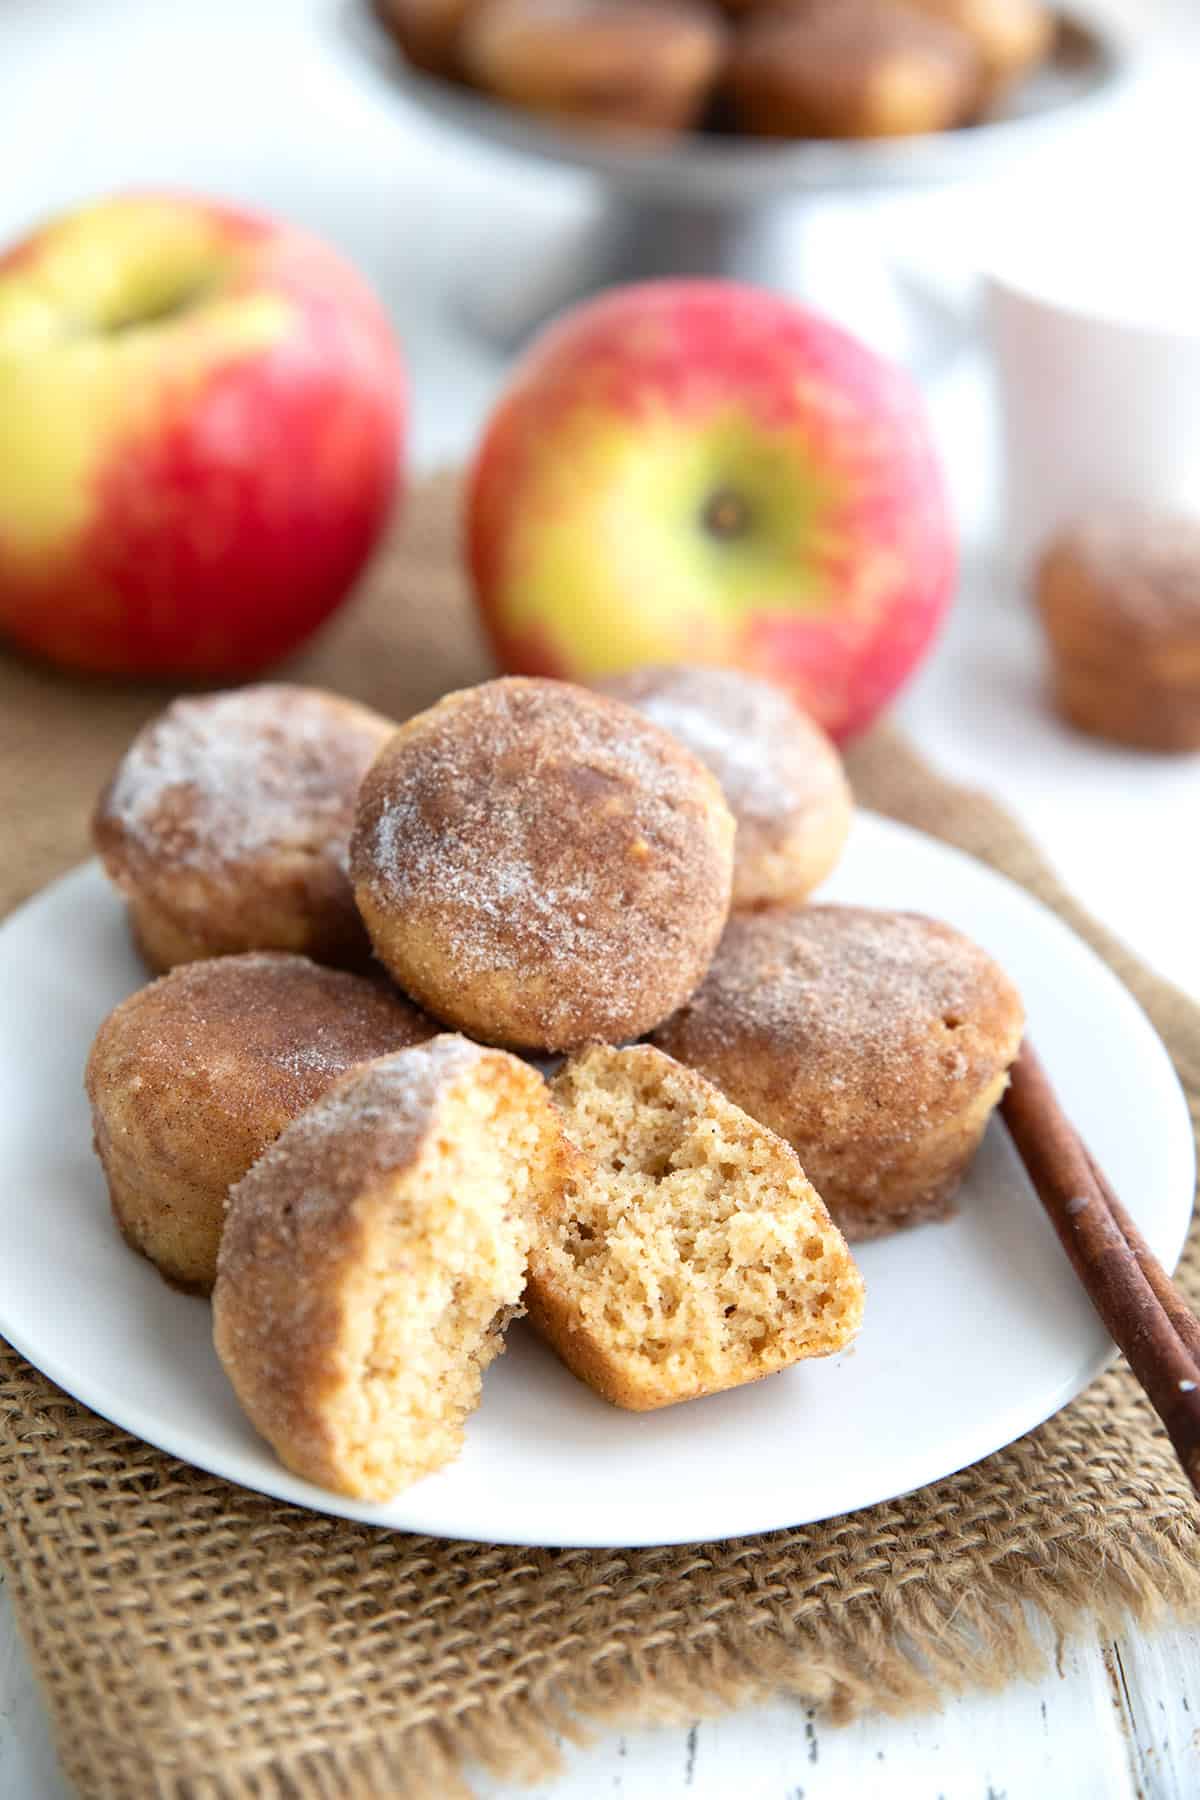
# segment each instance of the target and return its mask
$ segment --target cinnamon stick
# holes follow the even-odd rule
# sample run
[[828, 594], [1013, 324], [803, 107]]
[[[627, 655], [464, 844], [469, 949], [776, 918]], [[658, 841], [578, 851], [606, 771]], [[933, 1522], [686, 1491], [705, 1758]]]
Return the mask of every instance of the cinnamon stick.
[[1192, 1487], [1200, 1496], [1200, 1322], [1141, 1237], [1061, 1108], [1038, 1056], [1026, 1039], [1014, 1065], [1001, 1110], [1023, 1164], [1086, 1292], [1164, 1425]]
[[1200, 1364], [1200, 1319], [1189, 1308], [1179, 1289], [1153, 1255], [1134, 1222], [1121, 1203], [1089, 1151], [1089, 1163], [1120, 1231], [1133, 1252], [1149, 1284], [1194, 1361]]

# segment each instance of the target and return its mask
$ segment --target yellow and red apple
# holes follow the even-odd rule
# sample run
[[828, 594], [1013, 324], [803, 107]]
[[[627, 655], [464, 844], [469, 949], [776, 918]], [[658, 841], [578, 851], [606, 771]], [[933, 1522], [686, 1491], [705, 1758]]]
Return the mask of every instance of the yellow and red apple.
[[533, 345], [491, 418], [476, 457], [468, 498], [467, 548], [479, 609], [499, 660], [507, 670], [583, 680], [640, 664], [682, 661], [731, 664], [774, 679], [840, 740], [864, 727], [917, 665], [950, 602], [956, 577], [955, 542], [943, 483], [918, 394], [907, 376], [828, 320], [765, 291], [717, 281], [667, 281], [613, 291], [568, 315]]
[[344, 597], [386, 519], [400, 471], [405, 409], [404, 373], [389, 322], [361, 277], [328, 246], [276, 221], [178, 194], [139, 194], [102, 201], [51, 222], [0, 257], [0, 630], [21, 647], [88, 671], [195, 678], [250, 673], [286, 653], [310, 634]]

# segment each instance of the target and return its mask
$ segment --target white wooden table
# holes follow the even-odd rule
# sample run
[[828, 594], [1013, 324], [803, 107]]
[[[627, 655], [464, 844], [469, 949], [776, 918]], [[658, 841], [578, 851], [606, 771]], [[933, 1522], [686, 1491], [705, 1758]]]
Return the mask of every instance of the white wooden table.
[[[167, 9], [150, 0], [3, 0], [0, 24], [0, 241], [44, 210], [102, 188], [154, 179], [207, 188], [292, 215], [342, 244], [371, 274], [398, 319], [415, 377], [414, 446], [420, 464], [461, 455], [503, 375], [502, 361], [457, 322], [452, 299], [498, 255], [519, 256], [521, 235], [542, 243], [588, 205], [575, 180], [484, 161], [365, 86], [338, 33], [341, 0], [183, 0]], [[835, 1731], [787, 1701], [687, 1727], [601, 1734], [587, 1751], [567, 1750], [567, 1774], [543, 1791], [556, 1800], [744, 1795], [747, 1800], [834, 1800], [885, 1792], [897, 1800], [1189, 1800], [1200, 1794], [1200, 1631], [1127, 1632], [1118, 1640], [1047, 1648], [1045, 1678], [950, 1702], [941, 1714], [899, 1722], [869, 1719]], [[1095, 910], [1169, 975], [1200, 997], [1200, 940], [1195, 931], [1194, 884], [1179, 881], [1180, 845], [1195, 845], [1200, 819], [1200, 758], [1162, 764], [1089, 745], [1060, 731], [1039, 704], [1036, 637], [1013, 592], [972, 551], [962, 604], [937, 656], [904, 699], [902, 719], [948, 771], [1000, 791]], [[930, 397], [969, 546], [993, 541], [996, 486], [986, 385], [978, 365], [965, 362], [939, 382]], [[65, 1800], [42, 1707], [0, 1591], [0, 1800]], [[1196, 166], [1196, 108], [1164, 105], [1119, 147], [1126, 179], [1135, 140], [1150, 178], [1181, 151]], [[967, 246], [981, 209], [969, 205], [953, 217], [954, 197], [892, 209], [906, 243]], [[870, 333], [866, 281], [834, 304]], [[481, 1778], [488, 1800], [515, 1800], [516, 1790]], [[833, 244], [846, 221], [831, 211], [827, 226]]]

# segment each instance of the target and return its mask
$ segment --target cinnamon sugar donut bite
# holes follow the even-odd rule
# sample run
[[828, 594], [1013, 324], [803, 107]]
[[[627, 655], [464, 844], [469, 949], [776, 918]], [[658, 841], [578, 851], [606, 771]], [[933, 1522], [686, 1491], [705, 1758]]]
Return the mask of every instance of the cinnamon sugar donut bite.
[[384, 748], [362, 785], [350, 849], [355, 892], [377, 955], [405, 990], [436, 1016], [483, 1041], [554, 1052], [594, 1039], [622, 1042], [651, 1029], [686, 999], [704, 975], [730, 906], [734, 823], [714, 778], [693, 755], [662, 729], [614, 700], [555, 680], [505, 678], [452, 694], [402, 727]]
[[845, 1347], [858, 1330], [863, 1310], [863, 1283], [841, 1236], [790, 1147], [748, 1117], [707, 1081], [647, 1044], [621, 1050], [595, 1045], [571, 1059], [551, 1083], [568, 1138], [580, 1152], [580, 1165], [568, 1171], [563, 1210], [532, 1250], [526, 1302], [531, 1320], [571, 1370], [616, 1406], [645, 1411], [761, 1379], [804, 1358], [828, 1355]]
[[833, 869], [843, 849], [851, 822], [852, 798], [838, 752], [823, 730], [773, 684], [733, 669], [674, 665], [642, 668], [597, 682], [597, 689], [632, 706], [676, 737], [708, 767], [720, 784], [736, 824], [732, 905], [735, 911], [805, 899]]
[[467, 73], [481, 88], [513, 106], [568, 124], [661, 133], [679, 132], [692, 124], [704, 108], [723, 59], [726, 32], [718, 13], [703, 0], [613, 0], [494, 0], [471, 15], [462, 34], [462, 60]]
[[374, 0], [376, 14], [414, 66], [438, 75], [453, 76], [459, 71], [459, 42], [463, 25], [470, 14], [481, 4], [481, 0]]
[[559, 1212], [567, 1145], [541, 1076], [516, 1057], [447, 1035], [357, 1070], [288, 1127], [232, 1192], [214, 1296], [215, 1346], [247, 1417], [290, 1470], [331, 1490], [379, 1501], [452, 1459], [462, 1444], [464, 1420], [479, 1402], [482, 1372], [503, 1347], [503, 1328], [520, 1306], [529, 1252], [546, 1216]]
[[1055, 701], [1062, 715], [1080, 731], [1124, 745], [1160, 752], [1200, 751], [1200, 520], [1168, 514], [1112, 510], [1083, 517], [1064, 526], [1044, 550], [1036, 574], [1036, 600], [1053, 659]]
[[964, 122], [978, 99], [979, 63], [970, 39], [940, 21], [882, 0], [813, 0], [810, 5], [769, 7], [753, 14], [739, 34], [729, 62], [729, 90], [742, 129], [759, 136], [852, 139], [902, 136], [941, 131]]
[[134, 936], [151, 969], [166, 970], [179, 963], [256, 949], [301, 951], [323, 962], [355, 965], [369, 954], [347, 874], [348, 840], [359, 782], [395, 726], [368, 708], [319, 690], [283, 684], [262, 684], [175, 702], [137, 735], [99, 801], [93, 820], [93, 839], [110, 877], [127, 899]]
[[1006, 1083], [1024, 1029], [1021, 1000], [1005, 974], [985, 952], [949, 926], [916, 914], [827, 905], [773, 910], [731, 919], [709, 974], [691, 1002], [654, 1034], [654, 1043], [714, 1081], [737, 1105], [788, 1140], [845, 1236], [852, 1241], [874, 1237], [920, 1220], [944, 1217]]
[[181, 966], [128, 998], [100, 1025], [84, 1078], [92, 1109], [95, 1147], [105, 1171], [115, 1218], [126, 1240], [176, 1286], [207, 1293], [213, 1284], [228, 1191], [287, 1123], [357, 1064], [433, 1036], [437, 1027], [400, 996], [360, 976], [321, 967], [298, 955], [253, 953]]
[[976, 49], [980, 72], [977, 87], [977, 106], [981, 112], [1003, 99], [1010, 89], [1050, 54], [1055, 34], [1054, 11], [1041, 0], [904, 0], [914, 10], [961, 31]]

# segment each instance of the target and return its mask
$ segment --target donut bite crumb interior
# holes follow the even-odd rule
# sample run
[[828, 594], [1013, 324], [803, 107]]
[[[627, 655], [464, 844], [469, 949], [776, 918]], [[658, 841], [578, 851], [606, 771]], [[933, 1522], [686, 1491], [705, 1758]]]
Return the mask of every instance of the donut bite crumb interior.
[[567, 1184], [562, 1221], [532, 1251], [526, 1303], [531, 1320], [571, 1370], [616, 1405], [637, 1410], [664, 1406], [755, 1380], [807, 1357], [827, 1355], [847, 1345], [862, 1321], [863, 1284], [844, 1242], [789, 1146], [738, 1110], [706, 1081], [647, 1045], [620, 1050], [595, 1045], [570, 1060], [551, 1085], [579, 1160]]

